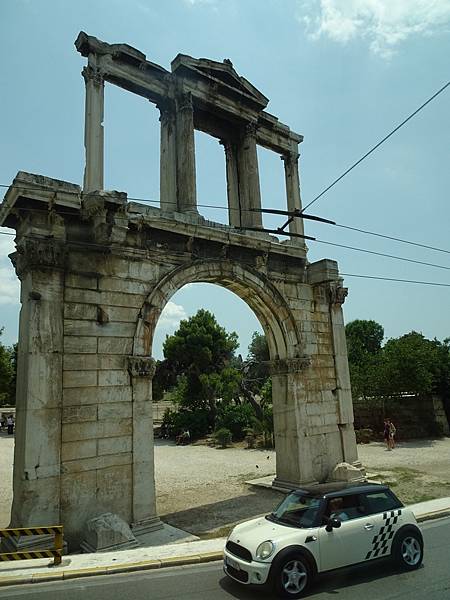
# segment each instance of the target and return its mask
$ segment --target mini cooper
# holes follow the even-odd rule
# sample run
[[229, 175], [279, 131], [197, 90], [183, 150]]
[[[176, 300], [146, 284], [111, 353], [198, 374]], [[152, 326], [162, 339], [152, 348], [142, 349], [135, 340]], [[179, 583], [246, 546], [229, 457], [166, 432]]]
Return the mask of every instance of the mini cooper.
[[224, 572], [233, 579], [243, 584], [272, 585], [279, 596], [287, 598], [300, 598], [316, 574], [382, 558], [391, 558], [399, 567], [409, 570], [417, 569], [421, 565], [423, 557], [423, 539], [413, 512], [402, 504], [388, 486], [377, 484], [359, 484], [339, 488], [327, 486], [321, 493], [312, 489], [300, 489], [290, 492], [271, 514], [242, 523], [236, 526], [228, 537], [224, 551]]

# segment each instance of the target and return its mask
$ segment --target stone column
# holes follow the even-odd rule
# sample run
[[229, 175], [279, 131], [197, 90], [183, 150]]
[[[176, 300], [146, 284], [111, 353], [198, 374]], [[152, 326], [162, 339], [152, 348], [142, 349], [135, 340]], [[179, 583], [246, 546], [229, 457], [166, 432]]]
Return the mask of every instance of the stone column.
[[241, 217], [241, 223], [243, 227], [247, 226], [252, 227], [262, 227], [262, 212], [252, 212], [252, 209], [261, 209], [261, 200], [256, 140], [256, 124], [251, 123], [246, 126], [241, 139], [238, 152], [239, 199], [242, 212]]
[[238, 173], [237, 150], [236, 145], [229, 141], [225, 140], [221, 140], [220, 143], [224, 146], [226, 162], [227, 195], [228, 201], [229, 221], [229, 225], [233, 227], [241, 227], [241, 214], [239, 194], [239, 180]]
[[346, 340], [342, 307], [349, 289], [342, 287], [342, 280], [329, 283], [330, 309], [330, 319], [332, 331], [332, 338], [336, 380], [336, 392], [338, 404], [338, 427], [341, 435], [342, 451], [344, 461], [358, 467], [362, 466], [358, 460], [356, 440], [354, 430], [354, 420]]
[[156, 503], [154, 469], [154, 449], [152, 403], [152, 381], [155, 371], [155, 360], [149, 357], [139, 356], [130, 356], [128, 360], [128, 367], [131, 379], [133, 408], [132, 413], [132, 429], [133, 433], [132, 448], [133, 453], [132, 516], [132, 528], [134, 535], [138, 537], [159, 529], [163, 526], [156, 514]]
[[[61, 421], [62, 401], [63, 317], [64, 270], [65, 254], [63, 241], [56, 239], [40, 239], [29, 237], [31, 226], [24, 235], [24, 230], [18, 236], [17, 251], [10, 256], [21, 282], [21, 309], [20, 313], [16, 403], [16, 436], [14, 457], [13, 500], [10, 527], [41, 526], [59, 524], [61, 519], [60, 508]], [[10, 539], [15, 548], [21, 549], [32, 543], [32, 537]]]
[[[301, 211], [301, 201], [298, 163], [299, 155], [297, 149], [281, 157], [284, 163], [287, 200], [287, 207], [289, 212]], [[289, 224], [289, 233], [304, 235], [304, 230], [303, 219], [299, 218], [294, 218]], [[292, 237], [291, 242], [296, 245], [306, 248], [305, 242], [302, 238]]]
[[303, 485], [312, 485], [317, 483], [313, 469], [314, 449], [311, 443], [311, 439], [308, 435], [308, 417], [306, 413], [306, 393], [304, 384], [302, 380], [309, 375], [305, 372], [309, 367], [312, 360], [308, 357], [296, 358], [271, 361], [270, 369], [272, 377], [273, 394], [273, 409], [275, 440], [275, 445], [277, 456], [277, 473], [272, 485], [289, 489]]
[[102, 72], [97, 63], [97, 57], [93, 55], [89, 55], [88, 66], [83, 69], [82, 74], [84, 78], [86, 90], [85, 113], [85, 139], [84, 137], [85, 151], [84, 192], [103, 190], [104, 182], [104, 133], [103, 129], [104, 111], [104, 81]]
[[160, 140], [160, 206], [162, 211], [173, 213], [177, 207], [177, 149], [176, 140], [175, 113], [170, 107], [158, 107], [160, 111], [160, 121], [161, 125]]
[[177, 188], [178, 210], [182, 212], [197, 214], [196, 187], [195, 152], [194, 128], [192, 95], [189, 93], [178, 95], [177, 102], [176, 125], [177, 163]]

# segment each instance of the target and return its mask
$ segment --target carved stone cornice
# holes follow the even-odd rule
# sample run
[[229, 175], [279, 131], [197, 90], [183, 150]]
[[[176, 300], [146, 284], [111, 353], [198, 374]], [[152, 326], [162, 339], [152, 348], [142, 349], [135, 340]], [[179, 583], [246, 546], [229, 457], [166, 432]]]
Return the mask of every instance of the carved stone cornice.
[[104, 72], [99, 68], [91, 65], [87, 65], [82, 70], [82, 75], [84, 79], [86, 84], [91, 81], [98, 85], [104, 85]]
[[155, 373], [156, 365], [156, 361], [152, 357], [140, 356], [128, 356], [128, 371], [132, 377], [146, 377], [144, 378], [152, 379]]
[[15, 269], [16, 273], [19, 278], [26, 272], [31, 269], [64, 269], [65, 264], [66, 250], [63, 242], [55, 239], [38, 239], [29, 237], [21, 239], [17, 247], [17, 251], [9, 255]]
[[269, 369], [271, 375], [285, 375], [291, 373], [299, 373], [311, 366], [312, 360], [310, 356], [303, 356], [301, 357], [291, 358], [285, 359], [281, 359], [269, 361]]

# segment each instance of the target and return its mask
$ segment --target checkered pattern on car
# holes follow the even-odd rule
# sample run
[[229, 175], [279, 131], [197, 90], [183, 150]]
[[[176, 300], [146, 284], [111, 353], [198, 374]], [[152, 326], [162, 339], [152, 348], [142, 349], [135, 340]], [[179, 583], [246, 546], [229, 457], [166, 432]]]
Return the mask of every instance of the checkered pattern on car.
[[375, 535], [372, 541], [372, 549], [367, 553], [365, 560], [382, 556], [387, 554], [390, 549], [395, 531], [398, 519], [401, 514], [401, 509], [390, 511], [383, 513], [383, 523], [377, 535]]

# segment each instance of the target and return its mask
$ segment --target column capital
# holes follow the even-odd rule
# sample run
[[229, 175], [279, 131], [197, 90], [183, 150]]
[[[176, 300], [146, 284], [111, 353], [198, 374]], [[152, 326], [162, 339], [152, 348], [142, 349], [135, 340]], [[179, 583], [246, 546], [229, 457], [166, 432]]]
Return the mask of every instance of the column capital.
[[285, 163], [285, 166], [291, 166], [297, 164], [299, 159], [300, 155], [298, 152], [294, 151], [290, 151], [280, 156], [281, 160]]
[[162, 126], [170, 124], [175, 120], [175, 111], [174, 107], [173, 107], [168, 104], [157, 104], [156, 106], [160, 113], [159, 121], [161, 122]]
[[104, 71], [98, 67], [90, 65], [88, 65], [83, 68], [81, 72], [86, 84], [90, 81], [92, 81], [98, 85], [104, 85]]
[[17, 251], [9, 255], [15, 269], [17, 276], [20, 278], [28, 271], [32, 269], [52, 269], [59, 270], [64, 269], [66, 256], [66, 251], [63, 241], [39, 239], [28, 237], [22, 239], [17, 246]]
[[342, 286], [341, 282], [330, 282], [328, 291], [329, 293], [330, 304], [337, 305], [342, 305], [345, 301], [348, 294], [348, 288]]
[[245, 125], [244, 129], [244, 133], [245, 137], [252, 137], [256, 138], [258, 127], [256, 122], [250, 122]]
[[186, 93], [182, 93], [177, 96], [177, 105], [178, 111], [193, 111], [193, 107], [192, 94], [191, 92], [184, 92]]
[[144, 378], [152, 379], [155, 373], [156, 367], [156, 361], [152, 357], [144, 356], [128, 356], [128, 370], [132, 378], [133, 377], [140, 377]]
[[311, 356], [305, 356], [293, 358], [280, 359], [269, 361], [269, 368], [271, 375], [279, 375], [294, 374], [299, 373], [311, 366], [312, 362]]

